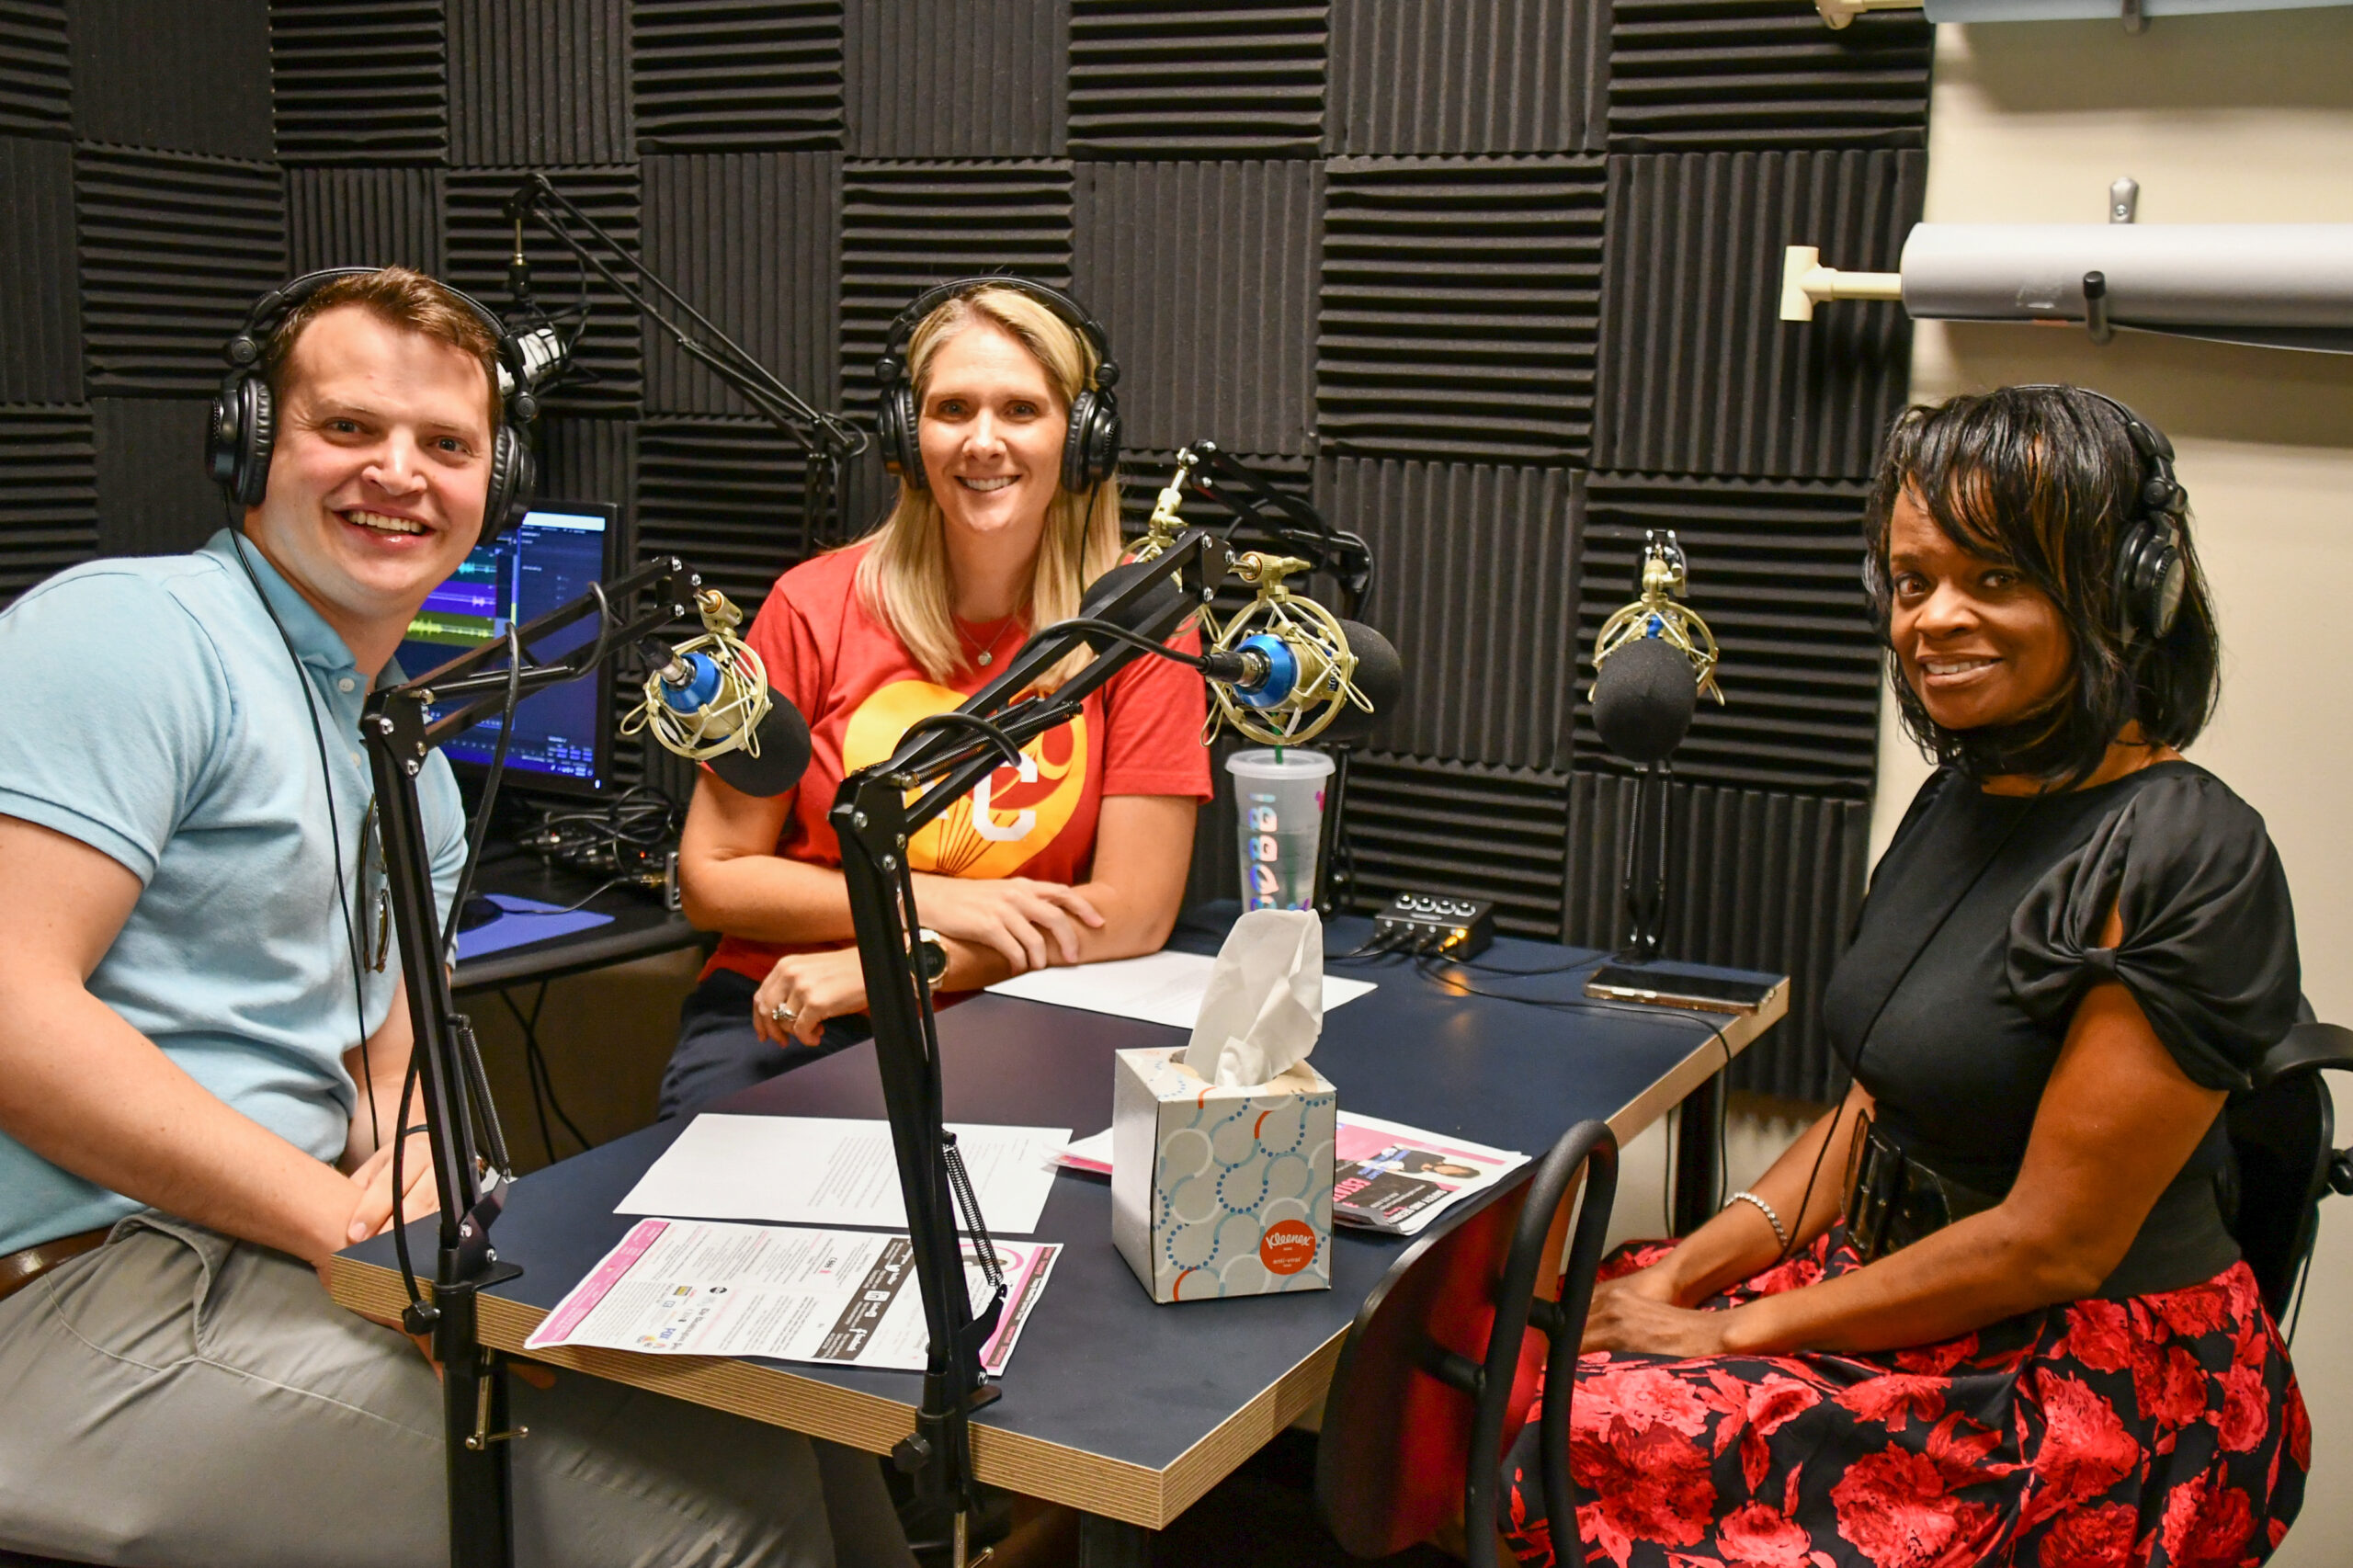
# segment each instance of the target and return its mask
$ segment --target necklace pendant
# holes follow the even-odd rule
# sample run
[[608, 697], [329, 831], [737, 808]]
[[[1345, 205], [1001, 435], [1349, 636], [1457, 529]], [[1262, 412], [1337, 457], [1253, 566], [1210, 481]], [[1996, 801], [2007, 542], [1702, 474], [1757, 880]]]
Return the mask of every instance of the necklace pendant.
[[978, 665], [985, 667], [993, 663], [993, 652], [984, 649], [977, 656], [976, 662]]

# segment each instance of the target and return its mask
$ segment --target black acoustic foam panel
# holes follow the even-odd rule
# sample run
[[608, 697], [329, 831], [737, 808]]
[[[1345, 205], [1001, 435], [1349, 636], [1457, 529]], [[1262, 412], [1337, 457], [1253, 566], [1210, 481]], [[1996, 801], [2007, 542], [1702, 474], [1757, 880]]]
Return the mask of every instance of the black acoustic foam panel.
[[[1663, 951], [1671, 958], [1787, 973], [1792, 982], [1788, 1016], [1734, 1063], [1730, 1078], [1733, 1085], [1801, 1099], [1827, 1100], [1843, 1090], [1844, 1075], [1820, 1028], [1820, 995], [1860, 904], [1868, 862], [1869, 803], [1800, 794], [1677, 783], [1670, 793], [1670, 853]], [[1621, 895], [1623, 835], [1631, 812], [1633, 782], [1631, 778], [1578, 771], [1571, 780], [1567, 842], [1570, 847], [1563, 939], [1572, 944], [1613, 949], [1624, 933]]]
[[1234, 451], [1306, 452], [1313, 416], [1313, 331], [1323, 169], [1316, 161], [1081, 163], [1075, 179], [1073, 270], [1076, 293], [1108, 330], [1122, 374], [1118, 389], [1126, 439], [1138, 446], [1170, 449], [1206, 437]]
[[1197, 0], [1192, 4], [1136, 0], [1072, 0], [1069, 119], [1069, 146], [1075, 156], [1312, 156], [1322, 148], [1328, 6], [1280, 4], [1278, 0]]
[[97, 552], [96, 454], [90, 411], [85, 407], [0, 407], [0, 470], [8, 479], [0, 488], [0, 609], [34, 584]]
[[847, 0], [842, 15], [847, 148], [854, 156], [871, 158], [1017, 157], [1061, 156], [1066, 153], [1071, 11], [1068, 0]]
[[678, 554], [751, 617], [756, 613], [777, 576], [804, 556], [802, 453], [764, 421], [659, 417], [640, 426], [637, 474], [638, 541], [641, 557], [666, 551]]
[[1335, 154], [1600, 152], [1607, 137], [1608, 7], [1563, 4], [1559, 0], [1333, 0], [1325, 147]]
[[843, 0], [637, 0], [632, 8], [636, 124], [641, 151], [840, 149], [843, 143]]
[[1072, 165], [1066, 159], [987, 163], [851, 161], [844, 172], [841, 226], [841, 382], [843, 405], [868, 421], [876, 403], [872, 371], [890, 323], [924, 287], [969, 273], [1009, 270], [1063, 289], [1072, 283]]
[[1896, 302], [1848, 302], [1800, 324], [1778, 320], [1784, 247], [1813, 244], [1852, 270], [1893, 270], [1925, 196], [1925, 153], [1851, 150], [1648, 154], [1610, 158], [1608, 262], [1593, 468], [1756, 477], [1868, 477], [1883, 431], [1908, 394], [1910, 324]]
[[290, 164], [378, 165], [446, 162], [449, 152], [448, 38], [442, 0], [276, 0], [269, 9], [278, 157]]
[[1568, 766], [1577, 596], [1579, 475], [1562, 469], [1341, 458], [1320, 465], [1317, 500], [1333, 525], [1363, 534], [1374, 551], [1377, 578], [1363, 619], [1395, 642], [1406, 673], [1405, 690], [1395, 715], [1374, 729], [1371, 744], [1386, 751], [1522, 768], [1562, 769]]
[[1591, 728], [1592, 642], [1608, 615], [1633, 598], [1646, 528], [1674, 528], [1689, 559], [1690, 600], [1720, 641], [1724, 706], [1703, 700], [1673, 767], [1684, 778], [1868, 798], [1875, 773], [1881, 659], [1859, 581], [1864, 484], [1698, 482], [1596, 474], [1588, 483], [1577, 636], [1577, 759], [1580, 767], [1600, 765], [1608, 755]]
[[1505, 769], [1364, 751], [1352, 763], [1346, 818], [1357, 871], [1356, 906], [1360, 912], [1377, 908], [1399, 891], [1449, 892], [1495, 901], [1498, 927], [1517, 935], [1560, 939], [1563, 863], [1569, 830], [1566, 776], [1540, 770]]
[[[831, 406], [837, 380], [841, 157], [834, 153], [656, 154], [642, 159], [646, 266], [801, 396], [821, 409]], [[754, 410], [707, 369], [680, 351], [665, 328], [646, 323], [648, 408], [675, 413], [748, 415]]]
[[210, 395], [224, 370], [222, 347], [241, 326], [253, 301], [285, 278], [284, 193], [277, 171], [270, 165], [85, 144], [74, 154], [86, 386], [92, 394]]
[[1609, 32], [1608, 135], [1611, 151], [1819, 146], [1924, 147], [1934, 28], [1916, 15], [1866, 15], [1843, 29], [1827, 28], [1810, 0], [1613, 0]]
[[64, 141], [0, 134], [0, 212], [8, 215], [0, 227], [0, 403], [73, 403], [82, 399], [82, 337], [77, 285], [72, 146]]
[[540, 472], [534, 494], [542, 498], [610, 503], [620, 508], [623, 540], [618, 553], [625, 570], [633, 559], [633, 512], [637, 426], [631, 421], [572, 415], [549, 415], [536, 421], [532, 436]]
[[73, 76], [64, 0], [0, 0], [0, 132], [66, 136], [72, 133]]
[[210, 398], [97, 397], [91, 402], [96, 449], [97, 553], [108, 555], [143, 555], [184, 552], [196, 549], [229, 520], [222, 492], [206, 472], [201, 457]]
[[270, 100], [270, 36], [267, 0], [210, 0], [200, 6], [179, 0], [72, 0], [75, 135], [84, 140], [262, 161], [275, 156]]
[[636, 144], [631, 120], [629, 0], [449, 0], [450, 158], [455, 165], [487, 166], [620, 164], [633, 155]]
[[1346, 452], [1570, 461], [1583, 455], [1591, 421], [1604, 244], [1605, 165], [1599, 158], [1333, 158], [1328, 165], [1318, 349], [1318, 434], [1326, 448]]
[[296, 275], [335, 266], [405, 266], [438, 277], [447, 267], [441, 232], [446, 177], [443, 170], [421, 166], [351, 167], [290, 167], [286, 172], [289, 273]]
[[[513, 253], [514, 229], [502, 209], [529, 169], [454, 169], [446, 176], [444, 231], [449, 280], [497, 311], [508, 307], [507, 266]], [[588, 276], [589, 326], [574, 357], [575, 374], [552, 393], [546, 405], [553, 413], [612, 414], [637, 410], [642, 392], [642, 335], [638, 311], [597, 275]], [[626, 247], [638, 247], [641, 224], [640, 166], [628, 164], [607, 168], [552, 168], [546, 171], [553, 186]], [[569, 307], [577, 301], [584, 267], [534, 222], [524, 228], [525, 251], [533, 267], [535, 294], [549, 308]], [[608, 262], [620, 276], [634, 281], [627, 267]]]

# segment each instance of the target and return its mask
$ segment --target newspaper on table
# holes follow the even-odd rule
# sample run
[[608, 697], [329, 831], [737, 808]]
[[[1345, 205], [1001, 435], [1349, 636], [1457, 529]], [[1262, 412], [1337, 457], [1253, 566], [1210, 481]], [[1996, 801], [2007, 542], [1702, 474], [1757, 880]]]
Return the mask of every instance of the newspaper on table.
[[1338, 1119], [1334, 1158], [1334, 1215], [1336, 1222], [1400, 1235], [1415, 1235], [1449, 1206], [1494, 1185], [1528, 1160], [1525, 1155], [1344, 1111]]
[[[925, 1369], [927, 1336], [911, 1243], [904, 1235], [657, 1218], [642, 1220], [526, 1339], [526, 1350], [571, 1346], [668, 1355], [744, 1357], [910, 1371]], [[1061, 1251], [1061, 1244], [997, 1241], [995, 1251], [1008, 1293], [999, 1328], [981, 1351], [982, 1365], [992, 1376], [1001, 1372]], [[964, 1242], [966, 1285], [975, 1303], [986, 1301], [989, 1290], [973, 1242]]]
[[[1452, 1203], [1491, 1186], [1527, 1161], [1524, 1155], [1342, 1110], [1338, 1113], [1334, 1162], [1334, 1216], [1336, 1223], [1403, 1235], [1416, 1234]], [[1109, 1131], [1062, 1146], [1054, 1155], [1064, 1167], [1105, 1175], [1110, 1174], [1111, 1139]]]

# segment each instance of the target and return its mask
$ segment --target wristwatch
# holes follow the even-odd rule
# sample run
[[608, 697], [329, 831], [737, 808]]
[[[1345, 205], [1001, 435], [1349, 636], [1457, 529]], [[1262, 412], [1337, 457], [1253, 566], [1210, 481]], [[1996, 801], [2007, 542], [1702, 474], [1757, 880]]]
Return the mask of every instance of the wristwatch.
[[936, 985], [943, 977], [948, 968], [949, 960], [943, 939], [937, 932], [929, 928], [919, 928], [917, 934], [917, 951], [922, 962], [926, 983]]

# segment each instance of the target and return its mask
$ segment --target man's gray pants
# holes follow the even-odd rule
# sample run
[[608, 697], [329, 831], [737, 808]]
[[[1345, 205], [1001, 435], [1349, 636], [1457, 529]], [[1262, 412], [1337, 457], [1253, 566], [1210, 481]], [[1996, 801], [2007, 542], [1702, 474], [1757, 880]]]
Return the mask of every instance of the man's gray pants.
[[[438, 1375], [409, 1340], [336, 1307], [311, 1268], [290, 1257], [150, 1212], [121, 1221], [107, 1245], [71, 1261], [0, 1302], [0, 1545], [23, 1551], [145, 1568], [440, 1564], [447, 1562], [443, 1437]], [[912, 1562], [872, 1456], [565, 1370], [548, 1392], [512, 1379], [514, 1415], [532, 1432], [514, 1449], [517, 1560], [527, 1568], [758, 1564], [908, 1568]]]

